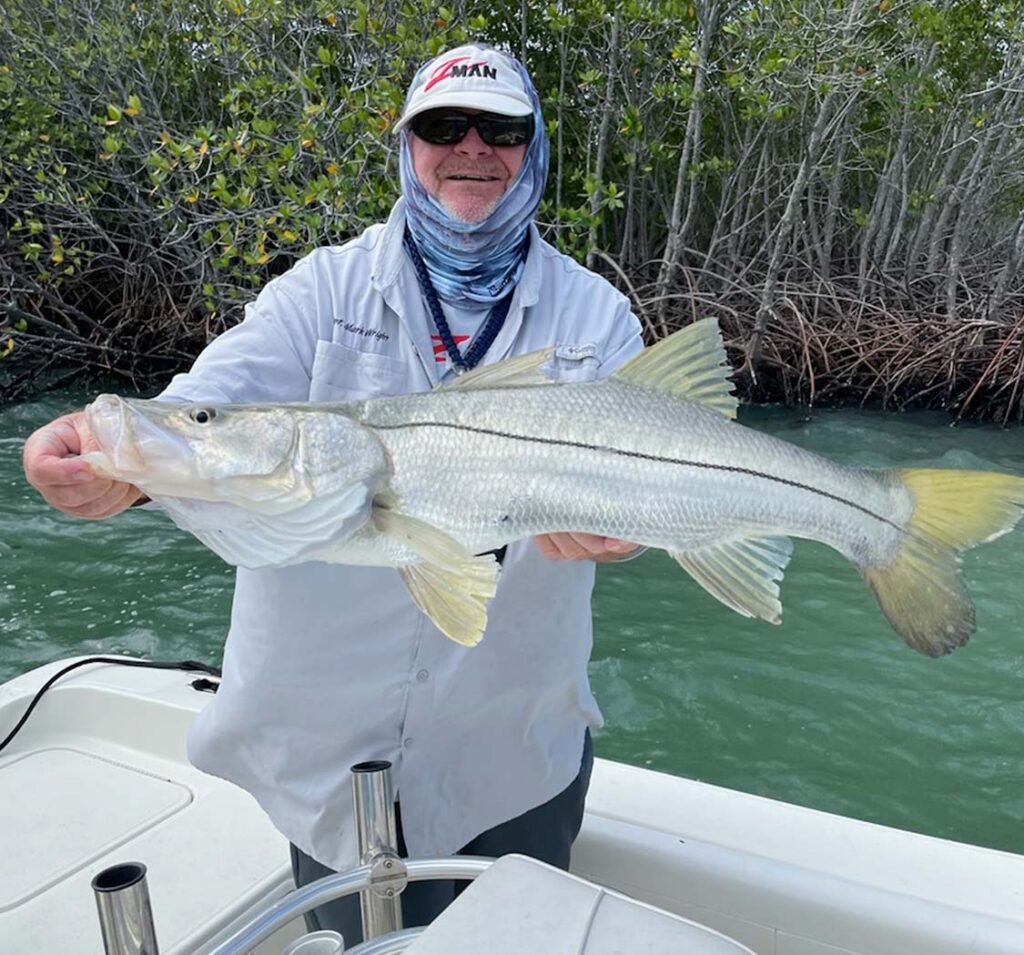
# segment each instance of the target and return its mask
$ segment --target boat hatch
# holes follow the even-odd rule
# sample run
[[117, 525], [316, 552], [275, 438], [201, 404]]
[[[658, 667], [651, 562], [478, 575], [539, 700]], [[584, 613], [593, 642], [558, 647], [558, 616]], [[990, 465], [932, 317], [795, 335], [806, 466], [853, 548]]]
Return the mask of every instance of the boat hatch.
[[0, 777], [0, 818], [19, 821], [4, 837], [4, 865], [8, 875], [0, 882], [0, 912], [18, 906], [131, 840], [134, 836], [187, 807], [192, 797], [188, 787], [92, 754], [61, 746], [29, 753], [5, 765]]

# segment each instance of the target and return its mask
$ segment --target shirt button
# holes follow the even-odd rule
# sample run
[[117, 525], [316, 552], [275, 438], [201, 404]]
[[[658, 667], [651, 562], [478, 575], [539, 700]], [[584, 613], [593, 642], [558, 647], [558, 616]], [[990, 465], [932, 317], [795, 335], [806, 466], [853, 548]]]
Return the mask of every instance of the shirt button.
[[411, 747], [413, 743], [413, 739], [411, 737], [403, 739], [403, 747], [407, 749]]
[[429, 671], [426, 669], [422, 669], [417, 672], [416, 677], [417, 681], [421, 683], [426, 682], [429, 677]]

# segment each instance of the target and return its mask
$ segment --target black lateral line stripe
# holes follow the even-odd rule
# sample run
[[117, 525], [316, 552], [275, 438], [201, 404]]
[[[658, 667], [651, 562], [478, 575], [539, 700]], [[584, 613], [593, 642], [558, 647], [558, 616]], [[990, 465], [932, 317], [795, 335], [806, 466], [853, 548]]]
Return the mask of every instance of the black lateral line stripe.
[[720, 465], [674, 458], [561, 439], [529, 436], [446, 422], [414, 422], [391, 425], [371, 424], [375, 430], [384, 431], [421, 427], [428, 428], [445, 428], [524, 442], [586, 450], [606, 452], [611, 454], [655, 462], [751, 476], [809, 492], [852, 508], [903, 533], [904, 529], [892, 521], [848, 499], [813, 486], [771, 475], [753, 469], [736, 466]]

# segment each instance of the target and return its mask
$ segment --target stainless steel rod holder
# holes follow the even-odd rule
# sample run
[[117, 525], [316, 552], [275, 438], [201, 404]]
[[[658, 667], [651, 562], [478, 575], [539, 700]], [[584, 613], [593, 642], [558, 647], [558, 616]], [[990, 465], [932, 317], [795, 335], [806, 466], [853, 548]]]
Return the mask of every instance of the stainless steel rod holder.
[[381, 760], [356, 764], [351, 767], [358, 857], [360, 865], [369, 865], [374, 876], [370, 887], [360, 891], [363, 935], [365, 941], [403, 929], [400, 894], [405, 884], [405, 865], [398, 855], [397, 834], [393, 790], [390, 774], [391, 762]]
[[[229, 937], [201, 950], [202, 955], [246, 955], [290, 921], [325, 903], [369, 887], [372, 879], [370, 867], [365, 865], [349, 871], [324, 877], [295, 890], [255, 916], [247, 923], [236, 929]], [[493, 863], [493, 858], [460, 856], [455, 858], [412, 860], [406, 862], [409, 882], [432, 879], [472, 881]]]
[[129, 862], [109, 867], [96, 875], [91, 884], [95, 894], [101, 930], [106, 955], [159, 955], [146, 878], [146, 865], [136, 862]]

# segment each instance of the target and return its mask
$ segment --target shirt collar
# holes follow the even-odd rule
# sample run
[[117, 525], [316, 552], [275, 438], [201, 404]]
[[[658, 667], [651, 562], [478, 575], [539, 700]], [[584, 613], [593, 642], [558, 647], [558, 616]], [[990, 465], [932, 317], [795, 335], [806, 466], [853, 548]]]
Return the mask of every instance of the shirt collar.
[[371, 281], [375, 288], [382, 293], [396, 283], [405, 261], [405, 254], [402, 243], [405, 225], [404, 199], [399, 198], [392, 208], [385, 226], [382, 241], [376, 246]]

